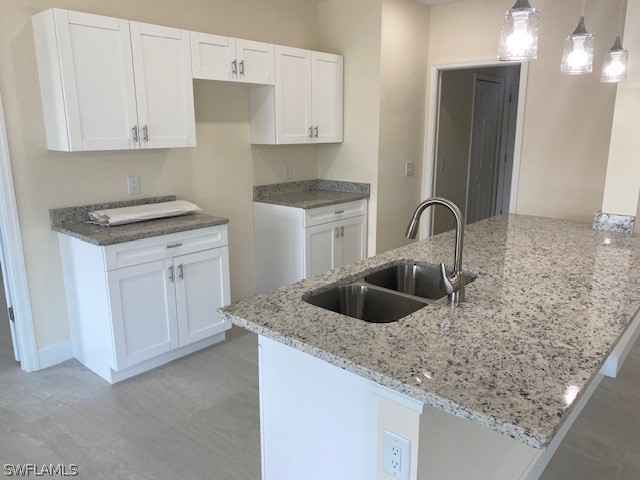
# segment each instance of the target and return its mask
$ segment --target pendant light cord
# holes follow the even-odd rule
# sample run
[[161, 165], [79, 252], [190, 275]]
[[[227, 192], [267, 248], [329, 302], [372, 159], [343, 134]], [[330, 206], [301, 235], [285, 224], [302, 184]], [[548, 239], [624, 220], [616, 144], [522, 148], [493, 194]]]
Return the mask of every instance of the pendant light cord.
[[623, 14], [624, 0], [621, 0], [620, 3], [619, 21], [618, 36], [621, 37], [622, 35], [622, 30]]
[[582, 9], [582, 17], [586, 16], [585, 15], [586, 0], [583, 0]]

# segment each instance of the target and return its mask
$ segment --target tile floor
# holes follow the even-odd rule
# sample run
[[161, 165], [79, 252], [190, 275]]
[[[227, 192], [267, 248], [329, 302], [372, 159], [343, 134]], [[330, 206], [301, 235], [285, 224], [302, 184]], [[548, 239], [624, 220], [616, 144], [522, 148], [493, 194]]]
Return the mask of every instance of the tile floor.
[[[13, 360], [5, 321], [0, 324], [0, 463], [77, 464], [80, 479], [159, 479], [256, 480], [260, 478], [260, 461], [257, 361], [257, 336], [233, 327], [226, 342], [114, 386], [108, 384], [74, 360], [31, 374], [24, 374]], [[541, 478], [545, 480], [639, 480], [640, 475], [640, 342], [625, 363], [618, 380], [605, 379], [581, 414]]]

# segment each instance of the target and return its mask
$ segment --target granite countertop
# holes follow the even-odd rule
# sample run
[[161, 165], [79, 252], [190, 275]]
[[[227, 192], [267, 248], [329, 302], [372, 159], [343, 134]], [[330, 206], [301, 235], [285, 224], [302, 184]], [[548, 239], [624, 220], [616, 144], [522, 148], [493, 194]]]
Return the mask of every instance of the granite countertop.
[[108, 227], [87, 223], [89, 211], [171, 201], [176, 200], [176, 196], [162, 196], [128, 201], [89, 205], [50, 210], [51, 228], [55, 231], [75, 237], [92, 244], [100, 246], [104, 246], [132, 241], [156, 236], [220, 225], [229, 223], [228, 219], [199, 213], [158, 219], [116, 226]]
[[305, 209], [310, 209], [369, 198], [370, 194], [370, 184], [361, 183], [327, 180], [310, 180], [306, 181], [290, 182], [253, 187], [253, 202], [265, 203]]
[[447, 304], [446, 297], [389, 325], [369, 323], [307, 304], [302, 299], [303, 294], [341, 280], [359, 278], [382, 264], [407, 259], [433, 265], [453, 260], [453, 231], [352, 264], [222, 308], [222, 315], [243, 328], [274, 339], [430, 405], [512, 437], [538, 449], [547, 446], [581, 394], [599, 370], [640, 307], [640, 236], [593, 230], [590, 224], [518, 215], [503, 215], [467, 226], [462, 267], [479, 275], [466, 289], [467, 302], [456, 308]]

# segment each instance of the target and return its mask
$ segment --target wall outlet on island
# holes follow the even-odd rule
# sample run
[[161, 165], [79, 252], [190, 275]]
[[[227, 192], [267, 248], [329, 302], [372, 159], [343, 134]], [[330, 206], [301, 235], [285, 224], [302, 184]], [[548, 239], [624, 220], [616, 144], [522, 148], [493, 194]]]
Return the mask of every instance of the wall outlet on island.
[[290, 180], [292, 177], [292, 165], [290, 164], [286, 164], [284, 167], [284, 179], [286, 180]]
[[411, 442], [391, 432], [383, 430], [383, 470], [394, 478], [401, 480], [409, 480], [410, 474], [410, 459]]
[[127, 179], [128, 193], [129, 195], [133, 195], [140, 194], [140, 177], [136, 175], [137, 176], [128, 176]]

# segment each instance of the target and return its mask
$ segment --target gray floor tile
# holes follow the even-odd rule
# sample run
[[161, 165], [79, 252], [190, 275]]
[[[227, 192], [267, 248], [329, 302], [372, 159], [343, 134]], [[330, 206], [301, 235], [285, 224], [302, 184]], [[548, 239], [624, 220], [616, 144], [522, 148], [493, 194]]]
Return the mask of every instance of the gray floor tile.
[[619, 467], [608, 465], [573, 450], [561, 444], [540, 478], [540, 480], [615, 480]]

